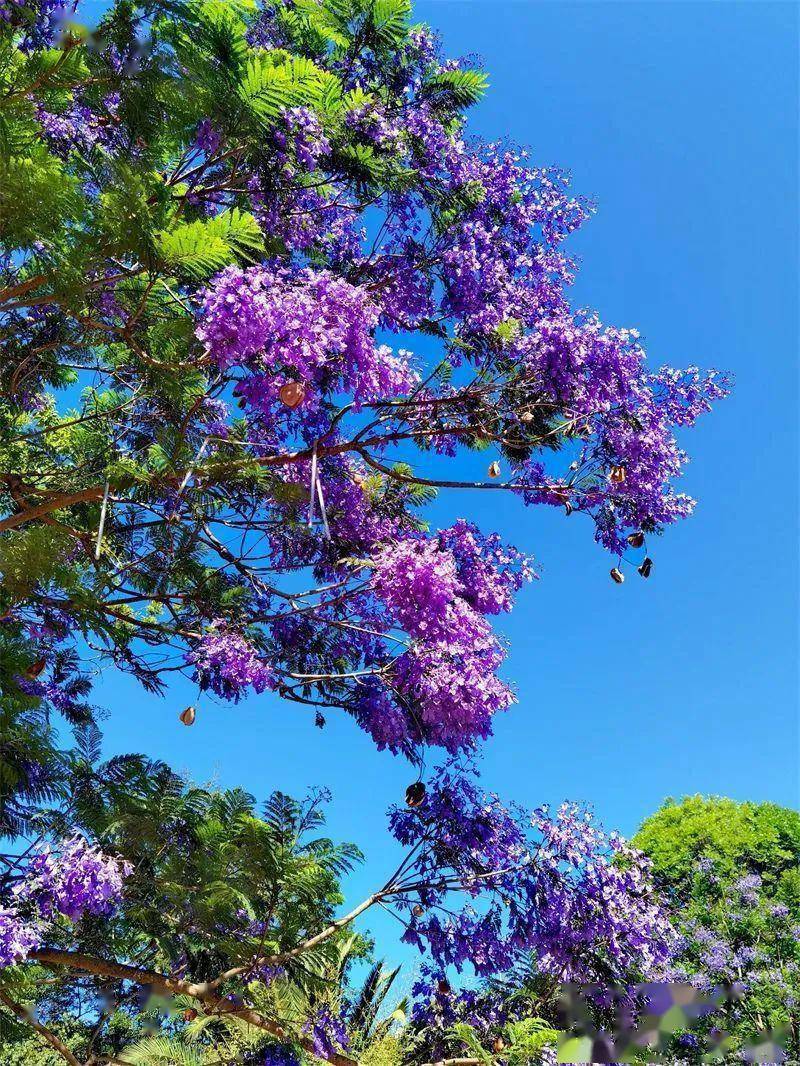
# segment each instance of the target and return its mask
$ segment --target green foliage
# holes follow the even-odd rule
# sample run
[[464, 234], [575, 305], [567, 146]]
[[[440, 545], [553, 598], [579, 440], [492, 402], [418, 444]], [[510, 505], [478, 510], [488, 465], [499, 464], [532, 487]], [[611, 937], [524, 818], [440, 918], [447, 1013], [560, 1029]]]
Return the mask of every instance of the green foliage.
[[485, 93], [488, 83], [485, 74], [481, 71], [469, 69], [456, 69], [439, 72], [427, 80], [425, 88], [427, 92], [440, 103], [445, 103], [454, 110], [468, 107], [477, 103]]
[[511, 1066], [538, 1061], [544, 1048], [555, 1046], [562, 1034], [541, 1018], [532, 1017], [511, 1023], [505, 1029], [508, 1045], [504, 1052], [503, 1057]]
[[403, 1059], [403, 1048], [400, 1038], [389, 1034], [370, 1046], [360, 1057], [359, 1061], [362, 1066], [401, 1066]]
[[[747, 981], [747, 994], [741, 1004], [730, 1004], [711, 1021], [730, 1034], [730, 1044], [734, 1051], [772, 1031], [787, 1031], [789, 1059], [800, 1055], [800, 1017], [796, 1014], [800, 996], [800, 949], [795, 932], [800, 923], [800, 813], [769, 803], [740, 803], [726, 798], [694, 796], [677, 803], [671, 800], [643, 823], [633, 842], [651, 857], [656, 880], [671, 907], [675, 926], [684, 934], [686, 946], [678, 965], [688, 975], [698, 975], [713, 988], [721, 979]], [[731, 959], [720, 972], [718, 958]]]
[[710, 858], [721, 876], [729, 880], [749, 871], [759, 874], [767, 884], [776, 885], [800, 865], [800, 813], [769, 803], [740, 803], [726, 798], [694, 796], [677, 803], [671, 800], [644, 822], [632, 842], [651, 857], [657, 879], [672, 892], [682, 899], [691, 893], [698, 859]]
[[221, 213], [213, 218], [175, 226], [172, 230], [158, 232], [155, 236], [157, 253], [167, 268], [179, 274], [185, 274], [195, 278], [207, 277], [239, 259], [250, 259], [256, 251], [263, 250], [263, 238], [260, 228], [251, 214], [232, 209]]
[[271, 52], [255, 52], [248, 60], [241, 80], [237, 88], [239, 97], [250, 113], [262, 124], [275, 120], [285, 109], [303, 106], [330, 105], [332, 101], [339, 98], [341, 91], [339, 82], [332, 74], [319, 68], [313, 61], [304, 57], [281, 57], [281, 53]]
[[[66, 171], [62, 162], [53, 156], [42, 145], [30, 145], [25, 155], [0, 155], [0, 241], [12, 248], [29, 248], [37, 241], [49, 241], [58, 235], [66, 224], [77, 217], [82, 202], [76, 179]], [[15, 132], [5, 124], [4, 140], [14, 139]]]
[[164, 1036], [147, 1037], [124, 1049], [125, 1061], [133, 1066], [202, 1066], [217, 1059], [215, 1055], [208, 1055], [200, 1048], [193, 1047], [181, 1039]]

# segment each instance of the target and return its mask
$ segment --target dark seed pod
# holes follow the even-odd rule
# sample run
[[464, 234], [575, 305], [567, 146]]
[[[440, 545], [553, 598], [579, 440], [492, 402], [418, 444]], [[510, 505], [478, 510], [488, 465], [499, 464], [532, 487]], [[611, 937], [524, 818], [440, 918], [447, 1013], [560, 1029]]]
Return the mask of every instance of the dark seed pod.
[[622, 584], [625, 579], [623, 573], [616, 566], [610, 570], [610, 575], [613, 581], [618, 584]]
[[564, 507], [566, 516], [570, 516], [573, 512], [574, 508], [570, 501], [566, 501]]
[[441, 996], [447, 996], [452, 992], [451, 986], [449, 982], [445, 977], [438, 982], [437, 986], [437, 990]]
[[192, 1008], [188, 1008], [183, 1011], [183, 1017], [184, 1021], [190, 1022], [196, 1019], [198, 1015], [198, 1011]]
[[412, 808], [420, 806], [424, 801], [426, 793], [426, 787], [423, 782], [417, 781], [407, 787], [405, 795], [407, 805]]
[[279, 393], [279, 398], [284, 405], [290, 409], [298, 407], [303, 401], [305, 397], [305, 386], [300, 382], [290, 381], [281, 386]]
[[638, 568], [638, 573], [644, 578], [648, 578], [652, 570], [653, 563], [649, 557], [646, 557]]
[[196, 708], [193, 706], [188, 706], [183, 710], [179, 716], [179, 720], [186, 726], [191, 726], [194, 724], [196, 717]]
[[38, 678], [44, 671], [47, 665], [47, 661], [46, 658], [42, 657], [30, 665], [25, 671], [26, 677], [31, 680]]
[[424, 909], [421, 904], [416, 904], [412, 909], [412, 914], [416, 917], [421, 917], [424, 913]]
[[627, 536], [627, 542], [630, 547], [637, 549], [643, 546], [645, 537], [643, 531], [637, 531]]
[[620, 484], [625, 481], [626, 473], [626, 468], [621, 465], [613, 465], [610, 470], [610, 480], [616, 484]]
[[488, 476], [494, 479], [499, 477], [501, 473], [501, 467], [499, 461], [494, 461], [489, 465], [488, 472]]

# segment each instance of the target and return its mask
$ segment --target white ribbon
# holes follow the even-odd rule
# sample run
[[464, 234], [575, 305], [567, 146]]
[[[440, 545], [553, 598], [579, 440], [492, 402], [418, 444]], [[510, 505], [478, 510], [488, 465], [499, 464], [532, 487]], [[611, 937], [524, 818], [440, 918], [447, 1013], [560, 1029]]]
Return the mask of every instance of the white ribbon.
[[107, 512], [107, 508], [110, 488], [108, 480], [106, 481], [103, 495], [101, 511], [96, 543], [94, 558], [98, 560], [100, 556], [102, 542]]

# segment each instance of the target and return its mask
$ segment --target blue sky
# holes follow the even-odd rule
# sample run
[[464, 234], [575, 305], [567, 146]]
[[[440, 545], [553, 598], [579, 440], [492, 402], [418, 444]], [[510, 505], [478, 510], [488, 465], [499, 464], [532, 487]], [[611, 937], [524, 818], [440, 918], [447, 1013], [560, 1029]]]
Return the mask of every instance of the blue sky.
[[[639, 327], [654, 365], [695, 363], [727, 369], [736, 375], [736, 393], [683, 439], [692, 459], [682, 486], [700, 500], [695, 516], [653, 545], [654, 576], [617, 587], [608, 578], [610, 562], [584, 523], [545, 509], [527, 509], [492, 492], [446, 497], [436, 507], [438, 522], [467, 516], [536, 554], [543, 578], [522, 593], [515, 615], [500, 622], [512, 648], [506, 675], [515, 683], [520, 703], [499, 720], [483, 760], [485, 785], [528, 806], [570, 798], [590, 801], [604, 823], [629, 833], [667, 797], [699, 792], [798, 805], [797, 191], [797, 7], [791, 3], [540, 2], [527, 0], [418, 0], [417, 16], [441, 31], [449, 54], [480, 53], [492, 87], [473, 115], [472, 131], [489, 138], [507, 136], [532, 147], [534, 161], [571, 168], [576, 190], [597, 200], [598, 214], [571, 243], [583, 263], [575, 301], [597, 308], [606, 322]], [[144, 750], [201, 779], [244, 786], [259, 796], [277, 788], [296, 794], [315, 784], [331, 787], [330, 832], [360, 844], [370, 860], [351, 880], [352, 899], [376, 886], [395, 854], [386, 839], [384, 811], [413, 776], [401, 761], [377, 753], [353, 724], [335, 719], [320, 733], [303, 711], [265, 695], [237, 707], [208, 707], [189, 731], [176, 718], [192, 693], [178, 685], [164, 701], [145, 695], [131, 681], [106, 671], [97, 696], [112, 711], [105, 727], [107, 751]], [[387, 957], [403, 958], [391, 918], [367, 919]]]

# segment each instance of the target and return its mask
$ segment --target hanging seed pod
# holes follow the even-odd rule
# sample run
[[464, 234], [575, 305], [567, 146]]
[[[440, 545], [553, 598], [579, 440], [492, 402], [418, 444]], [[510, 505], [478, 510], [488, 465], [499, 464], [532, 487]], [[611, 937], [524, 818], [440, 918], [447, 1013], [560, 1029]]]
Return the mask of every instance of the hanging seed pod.
[[499, 477], [501, 473], [501, 467], [499, 462], [495, 460], [490, 465], [488, 469], [488, 477], [495, 479]]
[[619, 568], [615, 567], [610, 570], [610, 575], [613, 581], [618, 584], [622, 584], [625, 580], [624, 575]]
[[300, 382], [290, 381], [281, 386], [279, 393], [279, 398], [282, 403], [290, 409], [294, 409], [302, 403], [305, 397], [305, 386]]
[[187, 706], [181, 713], [179, 716], [179, 720], [186, 726], [192, 726], [196, 719], [196, 708], [193, 706]]
[[25, 671], [25, 675], [28, 679], [33, 680], [39, 677], [43, 672], [47, 666], [47, 662], [46, 658], [42, 657], [30, 665]]
[[440, 995], [445, 996], [449, 995], [452, 991], [451, 986], [449, 982], [446, 978], [440, 979], [437, 985], [437, 989]]
[[528, 424], [532, 422], [534, 417], [533, 413], [529, 411], [524, 411], [520, 416], [520, 421], [525, 424]]
[[416, 904], [412, 909], [412, 914], [416, 917], [421, 917], [424, 913], [424, 909], [421, 904]]
[[197, 1010], [192, 1008], [188, 1008], [183, 1011], [183, 1017], [184, 1021], [190, 1022], [196, 1019], [198, 1015]]
[[426, 787], [423, 782], [417, 781], [407, 787], [405, 795], [407, 806], [414, 808], [420, 806], [424, 801], [426, 793]]
[[501, 1053], [504, 1049], [506, 1045], [504, 1039], [499, 1036], [494, 1039], [492, 1046], [494, 1053], [497, 1054]]
[[285, 1029], [280, 1026], [276, 1026], [274, 1031], [275, 1035], [278, 1039], [282, 1039], [285, 1037], [286, 1033]]
[[627, 542], [630, 547], [637, 549], [643, 546], [645, 537], [643, 531], [636, 531], [636, 532], [629, 534], [627, 538]]
[[573, 512], [574, 508], [570, 501], [566, 501], [564, 507], [566, 516], [570, 516]]
[[638, 573], [644, 578], [648, 578], [651, 573], [653, 564], [651, 558], [646, 557], [638, 568]]
[[619, 484], [623, 483], [625, 481], [626, 473], [626, 468], [621, 465], [613, 465], [610, 470], [610, 479], [612, 483]]

